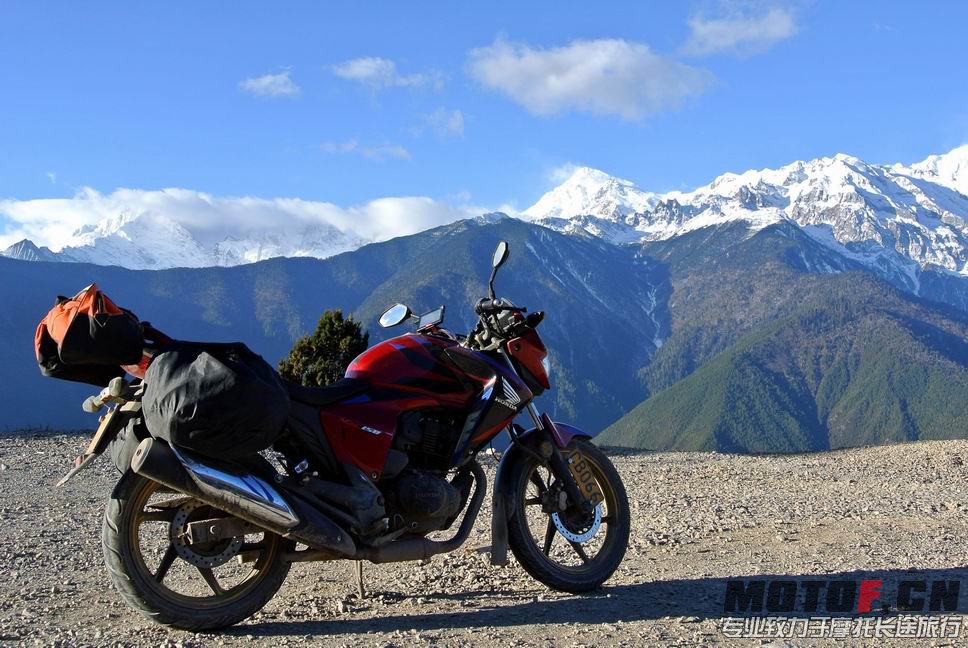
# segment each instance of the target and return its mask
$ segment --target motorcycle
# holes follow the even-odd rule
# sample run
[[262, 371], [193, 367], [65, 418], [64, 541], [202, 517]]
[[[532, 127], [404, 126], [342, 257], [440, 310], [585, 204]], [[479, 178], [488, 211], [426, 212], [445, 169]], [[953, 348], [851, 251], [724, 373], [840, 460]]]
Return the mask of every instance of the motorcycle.
[[[539, 412], [533, 400], [551, 387], [549, 355], [536, 329], [545, 316], [494, 296], [495, 276], [508, 257], [508, 243], [501, 241], [494, 252], [487, 296], [476, 304], [477, 325], [464, 337], [443, 328], [444, 307], [416, 317], [403, 303], [390, 307], [379, 320], [386, 329], [415, 320], [415, 330], [372, 346], [350, 364], [342, 381], [318, 389], [287, 383], [292, 408], [285, 429], [270, 451], [240, 463], [202, 456], [149, 436], [140, 441], [107, 503], [102, 528], [103, 554], [111, 581], [129, 606], [160, 624], [197, 631], [224, 628], [252, 616], [276, 594], [294, 562], [347, 560], [380, 563], [423, 560], [458, 549], [468, 538], [485, 498], [487, 479], [477, 457], [503, 430], [511, 440], [497, 467], [492, 498], [491, 563], [506, 566], [508, 547], [527, 573], [553, 590], [580, 593], [598, 589], [620, 565], [627, 547], [631, 519], [625, 488], [614, 466], [583, 432]], [[145, 383], [117, 378], [99, 394], [84, 402], [88, 412], [109, 408], [89, 445], [63, 483], [105, 450], [139, 413]], [[520, 413], [531, 419], [528, 430], [514, 421]], [[428, 536], [456, 526], [447, 540]]]

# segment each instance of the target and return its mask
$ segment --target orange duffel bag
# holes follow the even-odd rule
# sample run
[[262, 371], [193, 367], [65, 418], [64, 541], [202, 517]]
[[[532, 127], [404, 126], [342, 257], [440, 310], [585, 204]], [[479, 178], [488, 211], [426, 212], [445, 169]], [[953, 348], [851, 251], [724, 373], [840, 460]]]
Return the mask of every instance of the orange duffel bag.
[[133, 313], [116, 305], [92, 283], [72, 298], [58, 297], [54, 306], [40, 322], [35, 332], [35, 354], [42, 373], [47, 376], [105, 386], [113, 377], [125, 374], [119, 366], [139, 363], [142, 357], [144, 338], [141, 323]]

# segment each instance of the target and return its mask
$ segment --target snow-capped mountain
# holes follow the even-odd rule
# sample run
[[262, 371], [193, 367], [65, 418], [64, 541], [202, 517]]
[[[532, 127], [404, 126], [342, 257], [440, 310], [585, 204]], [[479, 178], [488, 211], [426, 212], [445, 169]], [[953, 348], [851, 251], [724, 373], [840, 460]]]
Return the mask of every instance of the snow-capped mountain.
[[69, 243], [57, 252], [38, 246], [26, 239], [11, 246], [2, 252], [2, 256], [34, 261], [86, 262], [101, 265], [118, 265], [133, 269], [158, 269], [180, 267], [232, 266], [277, 257], [311, 257], [324, 258], [360, 247], [369, 242], [354, 234], [320, 223], [306, 224], [277, 229], [260, 230], [247, 237], [226, 236], [220, 239], [207, 232], [192, 232], [184, 226], [160, 213], [152, 211], [131, 212], [127, 211], [93, 225], [80, 228], [72, 236]]
[[[847, 154], [794, 163], [780, 168], [721, 175], [708, 185], [691, 192], [672, 192], [661, 195], [640, 191], [631, 184], [588, 169], [580, 169], [561, 186], [549, 192], [523, 214], [530, 219], [559, 231], [590, 234], [620, 243], [666, 239], [703, 227], [741, 220], [754, 229], [782, 221], [793, 222], [818, 241], [823, 242], [840, 253], [888, 275], [896, 275], [910, 289], [917, 291], [917, 271], [929, 268], [968, 277], [968, 145], [909, 167], [869, 164]], [[621, 196], [634, 199], [624, 202], [605, 187], [621, 187]], [[566, 205], [567, 196], [575, 198], [573, 206]]]
[[365, 239], [351, 232], [343, 232], [334, 227], [316, 224], [300, 228], [266, 232], [246, 238], [237, 238], [229, 237], [216, 244], [213, 251], [217, 265], [228, 266], [244, 264], [277, 257], [306, 257], [325, 258], [361, 247], [371, 241]]
[[968, 196], [968, 145], [964, 145], [945, 154], [930, 156], [922, 162], [906, 167], [897, 164], [892, 168], [898, 172], [928, 180], [955, 190]]
[[654, 207], [658, 200], [658, 195], [637, 189], [632, 182], [611, 176], [601, 171], [586, 167], [579, 167], [560, 185], [543, 196], [538, 202], [523, 213], [524, 217], [529, 219], [548, 218], [570, 219], [576, 217], [590, 215], [610, 220], [620, 221], [635, 214], [644, 212]]
[[163, 267], [197, 267], [214, 264], [211, 256], [184, 227], [162, 215], [152, 212], [131, 213], [126, 212], [91, 226], [86, 226], [77, 230], [72, 237], [70, 245], [64, 247], [59, 254], [66, 260], [111, 265], [120, 265], [136, 269], [155, 269]]
[[11, 245], [6, 249], [0, 255], [10, 258], [28, 261], [58, 261], [58, 255], [46, 247], [39, 247], [30, 240], [24, 239]]
[[[522, 213], [521, 217], [562, 232], [596, 237], [619, 245], [666, 239], [708, 226], [741, 220], [754, 230], [779, 221], [792, 222], [842, 256], [861, 263], [917, 293], [920, 272], [927, 270], [968, 278], [968, 145], [909, 166], [870, 164], [846, 154], [793, 163], [779, 168], [728, 173], [693, 191], [660, 194], [639, 189], [633, 183], [587, 167], [576, 168], [567, 179]], [[141, 269], [238, 265], [275, 257], [304, 256], [322, 258], [353, 250], [377, 239], [312, 218], [281, 216], [278, 224], [253, 221], [244, 211], [231, 220], [238, 225], [200, 226], [208, 219], [176, 220], [154, 202], [128, 209], [122, 201], [120, 212], [76, 231], [62, 248], [51, 250], [24, 239], [0, 253], [4, 256], [33, 261], [76, 261]], [[217, 200], [199, 194], [202, 205], [209, 207]]]

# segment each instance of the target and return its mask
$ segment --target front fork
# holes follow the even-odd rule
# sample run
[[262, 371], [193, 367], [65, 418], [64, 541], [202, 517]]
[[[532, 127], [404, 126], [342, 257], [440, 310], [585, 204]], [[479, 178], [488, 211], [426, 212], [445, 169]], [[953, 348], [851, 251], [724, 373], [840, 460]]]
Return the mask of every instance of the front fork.
[[[534, 425], [534, 429], [541, 437], [537, 445], [538, 457], [542, 464], [549, 467], [556, 479], [563, 485], [569, 500], [579, 506], [584, 513], [591, 513], [597, 504], [584, 494], [570, 467], [564, 452], [573, 436], [559, 433], [558, 429], [547, 415], [539, 413], [532, 399], [525, 407]], [[501, 348], [498, 352], [512, 372], [520, 376], [511, 358]], [[521, 440], [515, 433], [513, 425], [508, 428], [513, 443], [520, 444]]]
[[591, 513], [596, 504], [582, 492], [579, 484], [573, 474], [564, 451], [570, 438], [565, 440], [558, 432], [554, 424], [547, 415], [539, 414], [532, 401], [527, 404], [527, 410], [535, 425], [535, 431], [541, 435], [538, 445], [538, 454], [558, 481], [562, 484], [569, 500], [579, 506], [584, 513]]
[[[591, 438], [573, 428], [554, 423], [547, 415], [539, 413], [532, 401], [526, 407], [535, 427], [523, 433], [518, 433], [518, 427], [512, 424], [508, 428], [512, 443], [505, 452], [498, 467], [492, 499], [492, 521], [491, 565], [503, 566], [507, 564], [508, 534], [508, 519], [517, 512], [512, 476], [518, 462], [527, 460], [529, 456], [540, 464], [549, 467], [556, 478], [563, 485], [569, 500], [578, 504], [584, 512], [591, 513], [597, 503], [584, 495], [569, 466], [566, 449], [573, 438]], [[508, 366], [516, 373], [515, 367], [509, 358], [501, 352]]]

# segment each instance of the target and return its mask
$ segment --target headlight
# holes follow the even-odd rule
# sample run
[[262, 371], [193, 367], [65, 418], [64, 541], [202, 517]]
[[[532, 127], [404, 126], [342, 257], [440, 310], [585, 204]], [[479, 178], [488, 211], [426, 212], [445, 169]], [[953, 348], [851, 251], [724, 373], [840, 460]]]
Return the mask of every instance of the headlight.
[[550, 379], [551, 365], [550, 361], [550, 357], [546, 355], [542, 360], [541, 364], [546, 376]]

